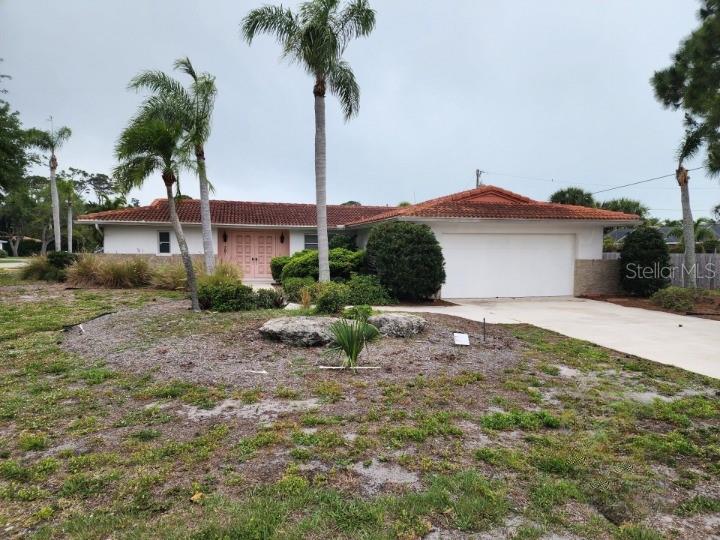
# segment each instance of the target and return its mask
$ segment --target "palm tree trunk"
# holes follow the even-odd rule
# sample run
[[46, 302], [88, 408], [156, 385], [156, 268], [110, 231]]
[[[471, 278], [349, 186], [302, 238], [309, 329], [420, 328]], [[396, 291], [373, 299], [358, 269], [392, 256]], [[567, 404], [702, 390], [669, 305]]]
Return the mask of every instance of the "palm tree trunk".
[[325, 282], [330, 281], [330, 275], [328, 253], [327, 209], [326, 202], [326, 149], [325, 104], [325, 80], [319, 79], [316, 83], [314, 90], [315, 118], [315, 165], [316, 187], [316, 206], [319, 266], [319, 282]]
[[167, 196], [171, 221], [180, 250], [183, 263], [186, 271], [188, 288], [190, 293], [192, 308], [193, 311], [200, 311], [197, 289], [197, 282], [192, 262], [179, 218], [176, 210], [175, 201], [172, 191], [172, 183], [166, 183]]
[[73, 253], [73, 212], [72, 205], [68, 201], [67, 216], [67, 250], [69, 253]]
[[200, 200], [201, 222], [205, 269], [208, 274], [213, 273], [215, 266], [215, 261], [214, 248], [212, 236], [211, 217], [209, 195], [209, 184], [207, 176], [204, 151], [204, 147], [197, 147], [196, 153], [200, 190]]
[[57, 160], [53, 152], [50, 159], [50, 184], [52, 208], [53, 228], [55, 245], [54, 246], [55, 251], [62, 251], [61, 238], [60, 209], [56, 178]]
[[694, 223], [690, 204], [689, 189], [689, 178], [687, 170], [680, 164], [676, 174], [681, 192], [681, 200], [683, 219], [684, 264], [683, 273], [683, 281], [686, 288], [697, 288], [696, 275], [696, 257], [695, 253], [696, 249], [695, 240]]

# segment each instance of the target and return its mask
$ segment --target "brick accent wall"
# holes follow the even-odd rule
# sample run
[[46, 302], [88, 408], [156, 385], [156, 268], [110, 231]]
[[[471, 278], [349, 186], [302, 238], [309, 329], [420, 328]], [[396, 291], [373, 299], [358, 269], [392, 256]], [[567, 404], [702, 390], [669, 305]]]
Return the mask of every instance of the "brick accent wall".
[[574, 284], [574, 296], [581, 296], [606, 295], [615, 295], [621, 293], [620, 284], [620, 260], [591, 260], [579, 259], [575, 261]]

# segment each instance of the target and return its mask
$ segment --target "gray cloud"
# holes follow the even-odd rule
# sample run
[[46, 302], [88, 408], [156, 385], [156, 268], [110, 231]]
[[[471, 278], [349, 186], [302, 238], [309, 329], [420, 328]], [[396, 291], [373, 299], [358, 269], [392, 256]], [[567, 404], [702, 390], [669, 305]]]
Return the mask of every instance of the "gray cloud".
[[[475, 168], [558, 181], [553, 182], [487, 174], [486, 181], [541, 199], [568, 183], [594, 190], [674, 171], [674, 151], [682, 132], [680, 115], [660, 108], [647, 81], [654, 70], [665, 66], [680, 40], [694, 28], [697, 3], [673, 0], [537, 1], [461, 0], [428, 3], [409, 0], [374, 0], [379, 26], [369, 38], [352, 43], [347, 54], [362, 88], [360, 117], [345, 124], [332, 97], [328, 103], [329, 198], [334, 203], [354, 198], [370, 205], [424, 199], [473, 186]], [[216, 74], [219, 90], [213, 133], [207, 151], [209, 171], [220, 199], [310, 201], [314, 199], [312, 81], [299, 67], [281, 63], [277, 44], [264, 38], [249, 47], [239, 38], [239, 21], [257, 1], [120, 0], [6, 0], [0, 2], [0, 42], [3, 71], [12, 75], [8, 98], [28, 126], [46, 127], [49, 114], [75, 132], [60, 156], [61, 165], [100, 171], [112, 169], [114, 141], [142, 98], [126, 90], [127, 81], [141, 69], [170, 69], [174, 59], [188, 54], [198, 68]], [[602, 198], [629, 196], [643, 200], [658, 217], [680, 217], [679, 192], [671, 179], [606, 194]], [[720, 200], [718, 182], [698, 172], [693, 175], [692, 192], [695, 212], [701, 216]], [[145, 202], [164, 194], [160, 178], [150, 180], [139, 196]], [[197, 194], [194, 178], [186, 174], [182, 183], [187, 194]]]

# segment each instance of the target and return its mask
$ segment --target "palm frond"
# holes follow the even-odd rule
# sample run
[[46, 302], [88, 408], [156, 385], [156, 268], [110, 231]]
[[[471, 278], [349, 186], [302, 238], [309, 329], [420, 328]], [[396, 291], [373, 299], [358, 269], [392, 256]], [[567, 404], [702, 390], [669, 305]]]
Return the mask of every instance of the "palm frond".
[[113, 176], [120, 192], [124, 194], [128, 192], [132, 189], [141, 187], [146, 179], [154, 172], [160, 170], [162, 166], [160, 161], [157, 157], [150, 155], [142, 154], [125, 159], [113, 169]]
[[174, 95], [185, 100], [190, 101], [190, 97], [184, 87], [178, 80], [159, 70], [149, 70], [140, 73], [131, 80], [128, 87], [134, 90], [148, 90], [156, 94]]
[[359, 107], [360, 90], [349, 64], [345, 61], [341, 60], [332, 64], [328, 74], [328, 82], [331, 93], [339, 99], [346, 120], [348, 120], [358, 113]]
[[35, 128], [31, 128], [25, 131], [25, 137], [26, 143], [29, 147], [36, 148], [43, 151], [50, 151], [53, 147], [52, 139], [50, 133], [46, 131]]
[[289, 37], [298, 31], [298, 23], [294, 15], [290, 9], [286, 9], [280, 6], [265, 6], [252, 10], [243, 20], [241, 27], [241, 32], [245, 40], [250, 44], [257, 35], [262, 33], [266, 33], [275, 37], [279, 42], [284, 43]]
[[184, 57], [176, 60], [174, 64], [174, 69], [178, 70], [185, 73], [193, 78], [193, 80], [197, 80], [198, 77], [193, 67], [189, 57]]
[[684, 123], [685, 125], [685, 135], [682, 140], [677, 152], [677, 157], [680, 164], [693, 157], [701, 148], [704, 141], [705, 130], [705, 126], [695, 121], [690, 115], [686, 115]]
[[60, 148], [63, 144], [69, 140], [72, 134], [72, 130], [68, 127], [65, 126], [61, 127], [52, 134], [53, 135], [54, 149]]
[[343, 10], [338, 19], [338, 33], [342, 38], [343, 50], [347, 44], [352, 39], [369, 35], [374, 28], [376, 23], [375, 12], [369, 5], [368, 0], [353, 0]]

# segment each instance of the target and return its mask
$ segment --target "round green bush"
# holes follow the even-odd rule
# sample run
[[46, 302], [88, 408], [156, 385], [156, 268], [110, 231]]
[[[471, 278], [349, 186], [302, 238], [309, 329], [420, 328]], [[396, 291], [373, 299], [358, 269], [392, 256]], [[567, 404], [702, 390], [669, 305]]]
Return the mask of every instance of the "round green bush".
[[315, 308], [317, 313], [332, 314], [340, 313], [347, 304], [349, 289], [346, 284], [335, 282], [326, 282], [324, 283], [319, 283], [315, 285]]
[[201, 309], [211, 309], [219, 312], [242, 311], [252, 310], [257, 308], [257, 298], [252, 288], [239, 282], [223, 281], [224, 282], [211, 283], [203, 282], [198, 285], [198, 297]]
[[8, 257], [8, 253], [3, 249], [0, 249], [0, 258], [6, 258]]
[[651, 295], [669, 284], [672, 269], [667, 245], [661, 233], [655, 228], [643, 226], [631, 232], [624, 240], [620, 258], [621, 286], [629, 294], [646, 297]]
[[381, 284], [377, 276], [371, 275], [355, 274], [347, 282], [349, 290], [348, 299], [348, 303], [354, 305], [385, 305], [394, 303], [394, 299], [390, 295], [386, 288]]
[[436, 294], [445, 280], [444, 259], [441, 248], [431, 229], [427, 225], [405, 222], [391, 222], [375, 225], [370, 232], [366, 249], [369, 268], [376, 273], [381, 284], [389, 290], [390, 294], [399, 299], [415, 301], [429, 298]]
[[48, 253], [47, 258], [49, 264], [58, 269], [64, 269], [68, 267], [76, 261], [78, 257], [76, 254], [63, 251], [55, 251]]
[[271, 273], [274, 280], [277, 284], [281, 281], [281, 277], [282, 271], [285, 265], [291, 260], [291, 256], [279, 256], [271, 259], [270, 268], [271, 266]]
[[292, 302], [300, 302], [300, 291], [306, 287], [311, 287], [315, 284], [315, 280], [311, 277], [303, 277], [301, 278], [291, 277], [286, 279], [282, 282], [284, 294], [287, 299]]
[[685, 313], [693, 310], [696, 301], [709, 294], [708, 291], [700, 289], [691, 289], [673, 286], [669, 286], [656, 292], [652, 295], [651, 300], [657, 305], [670, 310]]
[[[331, 278], [334, 280], [344, 280], [349, 279], [352, 273], [360, 271], [364, 265], [364, 261], [365, 253], [361, 251], [357, 252], [352, 251], [342, 248], [336, 248], [329, 251], [329, 262]], [[285, 264], [281, 272], [281, 279], [283, 283], [289, 278], [294, 277], [311, 277], [317, 281], [319, 274], [318, 252], [315, 250], [304, 250], [291, 256], [290, 260]]]
[[356, 240], [355, 236], [345, 233], [337, 233], [330, 236], [329, 241], [329, 249], [339, 248], [343, 248], [352, 251], [356, 251], [357, 249]]

